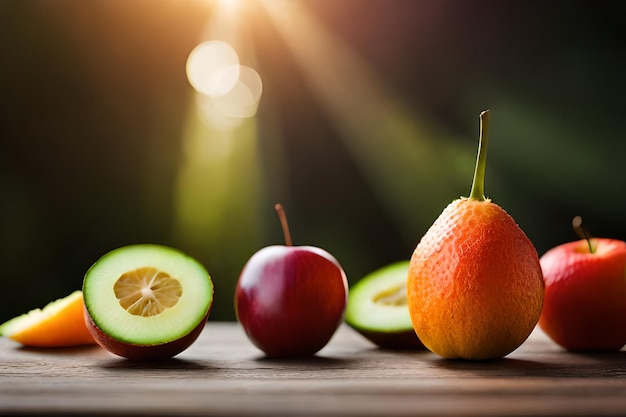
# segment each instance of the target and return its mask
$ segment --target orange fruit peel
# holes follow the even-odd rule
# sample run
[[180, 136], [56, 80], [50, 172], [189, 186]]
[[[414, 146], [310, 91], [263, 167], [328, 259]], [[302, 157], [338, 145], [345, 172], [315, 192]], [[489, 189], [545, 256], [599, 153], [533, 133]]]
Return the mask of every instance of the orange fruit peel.
[[410, 316], [415, 332], [427, 348], [445, 358], [454, 359], [483, 360], [506, 356], [524, 342], [538, 322], [543, 304], [545, 288], [537, 251], [532, 243], [510, 215], [499, 206], [484, 196], [484, 187], [489, 111], [480, 114], [481, 126], [479, 152], [472, 187], [469, 198], [459, 198], [448, 205], [419, 242], [411, 258], [407, 282], [407, 298]]
[[56, 348], [86, 345], [92, 345], [96, 343], [86, 327], [83, 312], [83, 296], [82, 291], [78, 290], [65, 297], [51, 302], [41, 309], [37, 308], [14, 318], [0, 325], [0, 336], [6, 337], [28, 347], [45, 348]]

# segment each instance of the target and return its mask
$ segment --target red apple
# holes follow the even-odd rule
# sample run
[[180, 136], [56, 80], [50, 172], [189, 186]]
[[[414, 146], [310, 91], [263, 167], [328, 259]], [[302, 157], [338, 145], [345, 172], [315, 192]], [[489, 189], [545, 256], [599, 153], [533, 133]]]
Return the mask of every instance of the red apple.
[[346, 276], [339, 262], [325, 250], [311, 246], [292, 246], [283, 209], [278, 203], [276, 207], [282, 222], [286, 245], [274, 245], [263, 248], [254, 254], [245, 265], [239, 278], [235, 294], [235, 309], [238, 319], [251, 342], [268, 356], [277, 358], [302, 357], [313, 355], [325, 346], [343, 321], [347, 301], [348, 287]]
[[613, 351], [621, 349], [626, 343], [626, 242], [620, 240], [605, 238], [592, 238], [566, 243], [555, 247], [546, 252], [540, 259], [546, 287], [544, 305], [539, 325], [552, 340], [569, 351]]

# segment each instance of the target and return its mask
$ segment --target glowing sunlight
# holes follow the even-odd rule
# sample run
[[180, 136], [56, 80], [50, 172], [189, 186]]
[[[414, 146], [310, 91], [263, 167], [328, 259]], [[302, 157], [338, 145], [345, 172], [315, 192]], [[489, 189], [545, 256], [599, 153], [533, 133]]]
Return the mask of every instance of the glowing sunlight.
[[[204, 236], [217, 233], [224, 208], [237, 200], [240, 207], [257, 207], [262, 197], [253, 191], [262, 189], [263, 175], [259, 161], [254, 156], [257, 138], [256, 111], [262, 104], [263, 83], [260, 74], [253, 68], [255, 45], [248, 31], [252, 20], [275, 29], [302, 71], [308, 89], [312, 91], [334, 126], [349, 153], [386, 209], [391, 215], [398, 230], [409, 239], [414, 235], [419, 219], [433, 217], [433, 206], [438, 208], [459, 189], [459, 184], [450, 178], [464, 179], [472, 169], [474, 149], [455, 147], [446, 135], [447, 129], [412, 110], [397, 96], [388, 91], [382, 79], [371, 66], [340, 38], [327, 29], [301, 2], [286, 0], [265, 0], [254, 2], [220, 0], [216, 3], [203, 40], [189, 56], [187, 72], [190, 83], [198, 93], [196, 107], [205, 124], [197, 124], [200, 119], [194, 117], [195, 125], [188, 135], [186, 161], [179, 179], [179, 227], [183, 233]], [[229, 176], [242, 155], [247, 159], [246, 175]]]
[[[448, 173], [455, 168], [464, 173], [471, 169], [473, 149], [466, 154], [460, 154], [461, 150], [450, 145], [441, 135], [446, 129], [420, 118], [399, 99], [386, 91], [384, 83], [364, 60], [338, 37], [326, 29], [301, 3], [287, 0], [274, 0], [262, 2], [300, 66], [317, 97], [335, 124], [345, 144], [390, 213], [394, 215], [398, 231], [413, 233], [411, 226], [421, 216], [431, 217], [421, 198], [407, 198], [407, 194], [414, 193], [427, 196], [430, 201], [445, 201], [450, 195], [456, 184], [429, 180], [437, 170]], [[451, 158], [459, 161], [455, 164], [437, 164], [436, 160], [447, 160]], [[440, 177], [464, 178], [467, 176], [451, 174]]]

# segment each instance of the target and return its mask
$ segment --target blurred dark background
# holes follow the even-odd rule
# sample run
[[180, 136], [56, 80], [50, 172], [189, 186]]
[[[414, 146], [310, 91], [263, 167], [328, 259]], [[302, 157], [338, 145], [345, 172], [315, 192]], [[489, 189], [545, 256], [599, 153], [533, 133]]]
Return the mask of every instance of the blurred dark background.
[[[234, 132], [230, 151], [220, 156], [213, 142], [225, 137], [213, 129], [190, 131], [190, 115], [195, 114], [194, 93], [185, 75], [186, 58], [197, 44], [208, 39], [207, 27], [216, 9], [215, 1], [131, 0], [0, 0], [0, 263], [4, 302], [0, 304], [0, 322], [80, 289], [85, 271], [105, 252], [124, 245], [147, 242], [176, 246], [203, 262], [217, 286], [212, 320], [234, 320], [232, 300], [237, 277], [247, 259], [262, 246], [283, 243], [273, 204], [284, 203], [295, 243], [324, 247], [341, 261], [352, 285], [370, 271], [408, 256], [426, 230], [449, 201], [469, 193], [478, 138], [478, 114], [487, 107], [493, 112], [485, 193], [512, 214], [540, 252], [577, 237], [571, 229], [572, 216], [581, 215], [592, 235], [626, 239], [626, 198], [624, 120], [626, 113], [625, 2], [538, 1], [290, 0], [319, 23], [318, 30], [341, 41], [341, 48], [310, 57], [342, 89], [320, 101], [320, 86], [310, 82], [287, 38], [262, 11], [251, 12], [242, 23], [255, 53], [242, 56], [263, 78], [264, 91], [256, 118]], [[362, 79], [333, 58], [347, 50], [370, 74]], [[319, 32], [299, 35], [303, 55], [309, 48]], [[354, 97], [357, 103], [348, 109], [339, 106]], [[190, 150], [191, 136], [204, 143]]]

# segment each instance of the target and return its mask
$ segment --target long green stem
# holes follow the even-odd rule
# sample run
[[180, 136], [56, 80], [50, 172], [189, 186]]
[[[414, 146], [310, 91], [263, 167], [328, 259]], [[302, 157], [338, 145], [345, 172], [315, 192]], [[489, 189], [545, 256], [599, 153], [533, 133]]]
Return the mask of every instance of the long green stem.
[[486, 200], [484, 193], [485, 170], [486, 166], [486, 160], [488, 140], [490, 113], [488, 109], [480, 113], [480, 131], [478, 155], [471, 189], [469, 198], [473, 200], [484, 201]]

